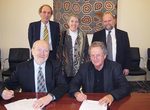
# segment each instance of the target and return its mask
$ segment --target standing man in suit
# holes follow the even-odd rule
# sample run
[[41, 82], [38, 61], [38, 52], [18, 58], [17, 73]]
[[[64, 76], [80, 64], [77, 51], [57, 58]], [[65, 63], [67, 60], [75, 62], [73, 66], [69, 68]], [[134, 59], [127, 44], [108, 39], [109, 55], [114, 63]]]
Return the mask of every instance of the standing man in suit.
[[64, 95], [68, 88], [66, 81], [65, 83], [65, 79], [62, 75], [60, 66], [55, 62], [53, 62], [49, 60], [47, 60], [49, 55], [49, 43], [43, 40], [39, 40], [35, 42], [34, 43], [32, 49], [32, 54], [34, 59], [31, 60], [20, 64], [17, 67], [15, 72], [10, 79], [5, 82], [5, 85], [8, 90], [3, 89], [1, 95], [3, 99], [7, 100], [14, 97], [14, 90], [19, 87], [21, 88], [23, 92], [44, 92], [48, 93], [47, 95], [37, 100], [33, 105], [35, 109], [42, 108], [51, 102], [58, 99]]
[[[87, 99], [87, 97], [84, 93], [95, 93], [104, 92], [108, 94], [98, 101], [102, 104], [111, 105], [111, 104], [114, 100], [118, 100], [130, 94], [130, 87], [125, 77], [122, 73], [121, 65], [119, 63], [111, 61], [107, 59], [106, 60], [107, 52], [106, 48], [103, 42], [94, 41], [89, 48], [89, 53], [91, 61], [81, 65], [79, 70], [75, 77], [73, 78], [70, 84], [70, 88], [69, 93], [76, 98], [77, 101], [83, 101]], [[82, 87], [82, 91], [81, 93], [80, 87]]]
[[[36, 40], [43, 39], [44, 39], [48, 41], [50, 46], [50, 52], [49, 59], [56, 59], [56, 54], [59, 43], [60, 35], [60, 28], [58, 23], [53, 21], [50, 21], [50, 19], [53, 13], [52, 9], [49, 5], [46, 4], [42, 5], [39, 9], [39, 14], [41, 18], [41, 20], [36, 22], [33, 22], [29, 24], [28, 33], [28, 38], [30, 46], [31, 49], [33, 44]], [[45, 38], [45, 28], [48, 33], [46, 37], [48, 38]]]
[[[107, 47], [109, 54], [108, 52], [108, 57], [111, 53], [112, 57], [110, 60], [115, 61], [121, 64], [121, 65], [123, 69], [123, 73], [126, 75], [130, 74], [129, 73], [129, 69], [130, 59], [129, 60], [130, 51], [129, 53], [130, 46], [127, 32], [120, 30], [116, 28], [115, 27], [116, 22], [115, 17], [109, 12], [105, 12], [107, 13], [104, 13], [102, 20], [103, 18], [103, 25], [104, 29], [95, 33], [94, 33], [93, 37], [92, 42], [96, 41], [100, 41], [105, 43]], [[107, 42], [109, 37], [108, 38], [108, 34], [111, 38], [111, 44], [112, 42], [111, 48], [111, 52], [109, 51]], [[110, 32], [110, 36], [109, 34]]]

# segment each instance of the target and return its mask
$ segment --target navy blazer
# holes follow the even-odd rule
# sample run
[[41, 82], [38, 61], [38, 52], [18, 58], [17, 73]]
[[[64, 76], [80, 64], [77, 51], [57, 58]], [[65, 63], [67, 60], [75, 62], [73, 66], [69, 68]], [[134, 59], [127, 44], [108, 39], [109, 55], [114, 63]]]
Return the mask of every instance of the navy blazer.
[[[17, 66], [16, 70], [13, 75], [12, 73], [11, 79], [7, 80], [6, 79], [5, 85], [8, 89], [12, 89], [14, 90], [19, 87], [23, 89], [21, 90], [24, 92], [35, 92], [35, 87], [34, 70], [34, 64], [33, 60], [31, 60], [26, 62], [25, 62], [18, 65]], [[55, 94], [56, 99], [61, 97], [67, 91], [68, 87], [63, 76], [60, 71], [60, 65], [57, 63], [53, 61], [49, 61], [49, 60], [46, 62], [45, 71], [46, 84], [48, 92], [53, 94], [54, 96]]]
[[[51, 33], [52, 45], [53, 49], [54, 50], [50, 51], [50, 58], [55, 59], [56, 59], [57, 48], [58, 48], [60, 37], [60, 30], [59, 23], [53, 21], [49, 21], [50, 25], [50, 29]], [[38, 22], [33, 22], [29, 24], [28, 33], [28, 38], [30, 47], [31, 49], [33, 44], [36, 40], [40, 40], [40, 33], [41, 25], [41, 21], [36, 21]]]
[[[123, 69], [129, 69], [130, 65], [130, 46], [127, 32], [117, 29], [115, 29], [116, 37], [116, 41], [117, 45], [115, 46], [117, 46], [116, 55], [116, 62], [120, 63]], [[99, 31], [95, 33], [94, 33], [93, 37], [92, 42], [97, 41], [105, 42], [104, 43], [106, 46], [106, 36], [105, 29], [104, 29], [100, 31]]]
[[[124, 97], [125, 96], [129, 95], [130, 91], [130, 87], [125, 77], [122, 73], [122, 70], [120, 64], [109, 60], [105, 60], [104, 67], [103, 66], [104, 78], [104, 91], [107, 93], [111, 94], [114, 98], [114, 99], [118, 100]], [[81, 66], [78, 72], [71, 82], [70, 85], [70, 89], [69, 91], [70, 95], [74, 95], [75, 92], [79, 91], [80, 87], [82, 86], [83, 93], [84, 92], [89, 93], [93, 93], [94, 91], [94, 74], [95, 68], [92, 62], [88, 62], [82, 65]]]

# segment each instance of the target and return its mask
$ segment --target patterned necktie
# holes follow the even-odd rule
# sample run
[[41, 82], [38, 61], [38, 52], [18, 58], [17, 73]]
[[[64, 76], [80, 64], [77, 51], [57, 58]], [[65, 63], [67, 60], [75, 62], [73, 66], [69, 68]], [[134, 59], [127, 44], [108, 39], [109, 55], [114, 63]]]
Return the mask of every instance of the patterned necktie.
[[39, 67], [38, 75], [37, 80], [37, 91], [40, 92], [46, 92], [46, 85], [44, 77], [42, 71], [42, 67]]
[[45, 24], [44, 28], [45, 26], [44, 30], [43, 39], [48, 42], [49, 42], [49, 38], [47, 26]]
[[108, 54], [107, 58], [110, 60], [113, 60], [112, 47], [112, 42], [111, 33], [110, 35], [111, 31], [109, 31], [107, 37], [107, 43], [106, 41], [107, 45], [107, 48]]

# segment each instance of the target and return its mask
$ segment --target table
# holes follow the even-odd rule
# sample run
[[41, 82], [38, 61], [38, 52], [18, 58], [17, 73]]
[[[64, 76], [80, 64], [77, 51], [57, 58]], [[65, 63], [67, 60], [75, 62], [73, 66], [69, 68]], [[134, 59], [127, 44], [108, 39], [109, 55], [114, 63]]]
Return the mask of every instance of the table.
[[[126, 97], [123, 99], [118, 101], [114, 101], [110, 107], [109, 106], [108, 110], [150, 110], [150, 93], [131, 93], [131, 95]], [[44, 109], [47, 110], [79, 110], [79, 106], [80, 108], [81, 103], [76, 101], [75, 99], [70, 97], [67, 94], [63, 96], [60, 100], [51, 103]], [[5, 109], [4, 104], [12, 102], [20, 99], [27, 98], [35, 98], [36, 96], [36, 94], [34, 93], [16, 93], [14, 98], [8, 101], [2, 100], [0, 102], [0, 110], [6, 110], [6, 107]], [[97, 100], [99, 100], [101, 98], [105, 95], [107, 94], [101, 93], [88, 93], [87, 96], [88, 94], [88, 99]], [[39, 94], [39, 97], [41, 97], [45, 95], [46, 94]]]

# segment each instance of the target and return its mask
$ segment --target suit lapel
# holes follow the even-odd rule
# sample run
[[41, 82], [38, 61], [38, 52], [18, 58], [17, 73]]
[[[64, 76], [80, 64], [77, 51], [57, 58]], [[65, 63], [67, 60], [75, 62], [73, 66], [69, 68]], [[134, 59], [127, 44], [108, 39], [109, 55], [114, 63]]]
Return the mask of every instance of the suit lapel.
[[35, 73], [34, 68], [34, 66], [33, 59], [29, 65], [29, 69], [31, 73], [29, 74], [30, 76], [28, 81], [30, 81], [30, 83], [32, 87], [31, 87], [33, 92], [34, 90], [35, 92], [35, 77], [34, 73], [35, 75], [34, 71]]
[[118, 32], [118, 31], [115, 27], [116, 40], [116, 48], [117, 46], [116, 55], [116, 61], [118, 61], [117, 57], [118, 59], [118, 53], [120, 49], [120, 43], [121, 43], [123, 42], [119, 39], [121, 38], [119, 33]]
[[[108, 87], [108, 81], [109, 83], [108, 76], [109, 78], [109, 73], [108, 69], [105, 68], [107, 68], [107, 64], [105, 64], [104, 65], [103, 70], [104, 68], [103, 72], [104, 70], [104, 80], [105, 78], [104, 83], [104, 91], [107, 91]], [[106, 61], [104, 62], [106, 63]]]
[[36, 31], [37, 36], [35, 37], [39, 38], [37, 40], [41, 39], [40, 38], [40, 32], [41, 26], [41, 22], [40, 20], [37, 24], [37, 33]]
[[[53, 85], [52, 83], [53, 79], [52, 66], [51, 67], [50, 62], [47, 61], [45, 67], [45, 72], [46, 84], [47, 90], [48, 92], [51, 88], [50, 87], [50, 85]], [[50, 84], [50, 83], [51, 83], [52, 84]]]
[[[93, 92], [94, 87], [93, 89], [94, 85], [94, 74], [95, 70], [94, 72], [94, 67], [92, 63], [90, 63], [90, 66], [88, 72], [89, 70], [88, 80], [86, 81], [88, 81], [87, 87], [88, 87], [88, 91], [91, 92]], [[88, 86], [89, 85], [89, 88]]]
[[49, 21], [50, 27], [51, 39], [52, 46], [53, 46], [54, 38], [55, 27], [53, 25], [51, 21]]
[[102, 36], [99, 37], [102, 37], [102, 40], [100, 41], [104, 42], [105, 46], [106, 44], [106, 36], [105, 29], [103, 29], [102, 32]]

